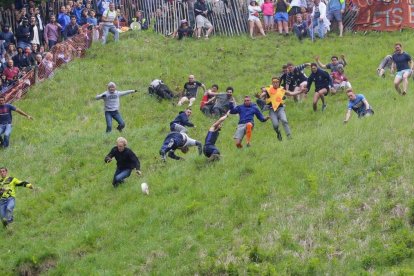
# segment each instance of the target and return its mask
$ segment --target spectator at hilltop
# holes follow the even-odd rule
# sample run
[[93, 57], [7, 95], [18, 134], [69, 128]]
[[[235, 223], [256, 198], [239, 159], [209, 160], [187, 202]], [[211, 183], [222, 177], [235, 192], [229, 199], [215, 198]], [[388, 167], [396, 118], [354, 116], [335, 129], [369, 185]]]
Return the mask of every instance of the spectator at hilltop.
[[44, 39], [46, 46], [47, 44], [48, 49], [50, 49], [60, 41], [60, 36], [62, 28], [62, 27], [57, 21], [56, 23], [56, 19], [55, 15], [51, 15], [50, 17], [50, 21], [46, 26], [44, 32]]
[[70, 18], [70, 24], [67, 25], [64, 30], [63, 35], [64, 39], [66, 40], [74, 36], [79, 33], [79, 26], [76, 22], [76, 18], [73, 14]]
[[184, 19], [180, 21], [180, 25], [178, 29], [174, 32], [173, 37], [178, 37], [178, 40], [182, 40], [185, 37], [192, 37], [193, 35], [193, 28], [189, 26], [187, 20]]
[[21, 24], [22, 25], [19, 25], [16, 31], [17, 45], [17, 47], [21, 47], [22, 49], [27, 46], [30, 46], [33, 39], [33, 29], [30, 27], [29, 22], [28, 20], [24, 19]]
[[18, 54], [18, 52], [15, 46], [15, 44], [11, 43], [8, 46], [8, 47], [5, 54], [5, 59], [6, 61], [13, 58], [14, 56]]
[[4, 40], [4, 46], [7, 50], [9, 46], [11, 44], [16, 44], [16, 41], [14, 35], [10, 30], [10, 26], [8, 24], [4, 24], [0, 33], [0, 40]]
[[208, 39], [210, 34], [213, 30], [213, 26], [209, 20], [207, 19], [208, 11], [207, 4], [206, 6], [205, 0], [198, 0], [194, 5], [194, 12], [196, 20], [196, 29], [197, 27], [196, 33], [198, 40], [201, 36], [201, 31], [203, 28], [207, 29], [205, 36], [206, 39]]
[[345, 11], [345, 0], [331, 0], [328, 2], [327, 11], [327, 19], [332, 22], [334, 19], [338, 24], [339, 32], [339, 36], [342, 37], [343, 35], [343, 25], [342, 18], [343, 14]]
[[63, 4], [60, 9], [60, 13], [58, 15], [57, 21], [61, 26], [61, 33], [63, 34], [64, 31], [67, 25], [69, 25], [71, 20], [70, 19], [70, 15], [69, 17], [68, 12], [65, 6]]
[[313, 41], [315, 37], [314, 33], [317, 32], [319, 38], [323, 39], [330, 28], [330, 23], [326, 16], [326, 5], [323, 1], [319, 0], [314, 0], [314, 4], [311, 15], [312, 19], [312, 24], [310, 28], [310, 35]]
[[302, 40], [308, 36], [308, 27], [307, 22], [303, 20], [302, 14], [298, 13], [300, 14], [296, 14], [296, 21], [293, 26], [293, 30], [298, 39], [302, 42]]
[[264, 31], [259, 17], [259, 13], [262, 11], [260, 7], [257, 2], [257, 1], [252, 0], [254, 1], [250, 1], [250, 3], [248, 7], [248, 11], [249, 15], [248, 19], [249, 25], [249, 30], [250, 36], [253, 40], [254, 38], [253, 34], [254, 32], [254, 28], [256, 25], [262, 35], [265, 36], [266, 36], [265, 32]]
[[268, 32], [273, 30], [274, 21], [273, 16], [274, 18], [274, 4], [272, 0], [265, 0], [263, 4], [261, 5], [261, 9], [263, 13], [264, 29], [267, 33]]
[[25, 54], [23, 50], [24, 49], [20, 47], [17, 49], [18, 53], [18, 54], [13, 57], [13, 61], [14, 65], [20, 69], [25, 68], [29, 66], [29, 60], [28, 62], [27, 57]]
[[289, 30], [288, 26], [289, 16], [287, 11], [290, 4], [285, 0], [276, 0], [276, 6], [275, 21], [277, 22], [279, 35], [283, 35], [283, 34], [287, 36], [289, 34]]
[[106, 44], [108, 33], [110, 32], [114, 35], [114, 39], [116, 43], [119, 39], [119, 33], [116, 27], [115, 28], [114, 22], [117, 16], [117, 14], [115, 10], [115, 6], [114, 2], [109, 4], [109, 9], [105, 11], [102, 17], [103, 26], [102, 24], [103, 31], [102, 38], [102, 44]]

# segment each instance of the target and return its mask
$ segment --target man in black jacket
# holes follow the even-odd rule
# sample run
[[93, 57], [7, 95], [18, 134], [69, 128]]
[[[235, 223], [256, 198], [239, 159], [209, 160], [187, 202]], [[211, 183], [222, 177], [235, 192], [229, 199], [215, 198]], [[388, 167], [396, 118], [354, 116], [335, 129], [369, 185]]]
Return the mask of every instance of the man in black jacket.
[[312, 72], [308, 78], [306, 92], [307, 94], [313, 82], [315, 82], [315, 93], [313, 99], [313, 110], [317, 112], [317, 104], [319, 99], [321, 99], [322, 103], [322, 111], [324, 111], [325, 110], [327, 106], [324, 98], [329, 92], [333, 84], [332, 79], [329, 73], [323, 70], [318, 68], [316, 63], [312, 63], [311, 66], [311, 70]]
[[118, 137], [116, 141], [116, 146], [112, 148], [108, 155], [107, 155], [104, 160], [106, 164], [112, 161], [112, 158], [115, 158], [117, 162], [117, 167], [114, 175], [112, 184], [115, 188], [119, 186], [119, 184], [123, 183], [125, 178], [129, 177], [133, 169], [136, 169], [137, 176], [141, 176], [140, 166], [140, 162], [136, 155], [131, 149], [127, 148], [127, 140], [122, 137]]

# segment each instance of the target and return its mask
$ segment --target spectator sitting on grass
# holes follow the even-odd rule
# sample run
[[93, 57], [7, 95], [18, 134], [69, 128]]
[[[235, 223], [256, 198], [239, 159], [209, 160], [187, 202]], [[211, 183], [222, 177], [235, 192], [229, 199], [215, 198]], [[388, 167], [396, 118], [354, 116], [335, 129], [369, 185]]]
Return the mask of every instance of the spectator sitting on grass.
[[191, 28], [188, 24], [187, 20], [183, 19], [182, 21], [181, 19], [181, 23], [178, 29], [174, 32], [173, 37], [178, 37], [178, 40], [180, 40], [184, 38], [185, 37], [192, 37], [193, 35], [193, 28]]
[[298, 13], [300, 14], [296, 14], [296, 22], [294, 23], [293, 30], [295, 34], [302, 43], [302, 40], [308, 36], [308, 29], [307, 22], [303, 20], [302, 14]]

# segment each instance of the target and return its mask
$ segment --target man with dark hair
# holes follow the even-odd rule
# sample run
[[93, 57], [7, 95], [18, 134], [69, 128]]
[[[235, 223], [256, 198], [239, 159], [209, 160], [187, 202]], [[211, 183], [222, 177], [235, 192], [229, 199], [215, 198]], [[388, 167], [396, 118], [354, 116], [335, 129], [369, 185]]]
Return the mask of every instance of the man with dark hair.
[[17, 47], [21, 47], [22, 49], [27, 46], [31, 47], [31, 42], [33, 39], [33, 31], [30, 27], [29, 25], [29, 21], [27, 19], [23, 19], [21, 25], [19, 25], [16, 31], [17, 45]]
[[[397, 72], [394, 81], [394, 85], [396, 90], [400, 95], [405, 96], [407, 92], [408, 84], [408, 78], [412, 75], [413, 69], [414, 64], [410, 55], [402, 50], [402, 43], [395, 43], [395, 51], [392, 57], [393, 62], [392, 67], [392, 72]], [[403, 90], [400, 89], [401, 81], [403, 84]]]
[[191, 116], [192, 112], [192, 110], [188, 108], [184, 111], [180, 111], [178, 116], [170, 123], [170, 130], [173, 132], [178, 132], [185, 133], [188, 131], [186, 127], [185, 126], [191, 127], [195, 127], [193, 123], [189, 121], [189, 117]]
[[9, 141], [12, 130], [12, 111], [15, 111], [21, 115], [22, 115], [30, 120], [34, 119], [32, 117], [21, 110], [10, 104], [7, 104], [4, 96], [0, 96], [0, 138], [2, 141], [2, 147], [6, 149], [9, 145]]
[[7, 49], [9, 44], [11, 43], [16, 44], [15, 38], [13, 33], [10, 30], [10, 28], [8, 24], [4, 24], [2, 28], [2, 32], [0, 32], [0, 40], [4, 40], [4, 45], [5, 49]]
[[56, 22], [56, 18], [54, 14], [50, 16], [50, 21], [46, 26], [44, 32], [44, 39], [48, 49], [50, 49], [55, 45], [56, 45], [59, 40], [62, 27], [59, 23]]
[[326, 105], [324, 96], [325, 96], [329, 93], [330, 87], [332, 87], [333, 86], [332, 79], [329, 73], [319, 68], [318, 68], [316, 63], [312, 63], [311, 66], [311, 70], [312, 72], [309, 77], [307, 83], [306, 93], [308, 93], [313, 82], [315, 82], [315, 93], [313, 99], [313, 110], [317, 112], [317, 104], [319, 100], [320, 98], [322, 102], [322, 111], [325, 111], [327, 105]]
[[351, 112], [352, 110], [358, 114], [358, 118], [366, 117], [370, 116], [374, 114], [374, 112], [363, 94], [354, 94], [353, 90], [348, 88], [347, 93], [346, 91], [349, 100], [348, 105], [348, 109], [345, 118], [344, 123], [348, 122], [351, 116]]
[[123, 183], [126, 178], [129, 177], [133, 169], [135, 169], [138, 176], [142, 175], [141, 174], [140, 167], [140, 161], [136, 155], [131, 149], [127, 148], [127, 140], [123, 137], [118, 137], [116, 141], [116, 146], [112, 148], [104, 160], [106, 164], [112, 161], [112, 158], [115, 158], [117, 162], [117, 167], [113, 179], [112, 184], [115, 188], [119, 186], [119, 184]]
[[70, 22], [65, 28], [63, 34], [64, 39], [67, 40], [67, 39], [72, 37], [78, 34], [79, 32], [79, 26], [76, 21], [76, 16], [72, 15], [71, 17], [70, 15]]
[[183, 160], [183, 158], [175, 155], [175, 150], [180, 149], [184, 153], [188, 152], [190, 146], [197, 146], [199, 155], [203, 154], [202, 153], [202, 145], [200, 142], [190, 138], [187, 134], [178, 132], [172, 132], [167, 135], [159, 152], [163, 161], [166, 161], [166, 156], [176, 160]]
[[103, 23], [103, 27], [102, 25], [103, 30], [102, 39], [102, 44], [106, 44], [108, 33], [110, 32], [114, 35], [114, 39], [116, 43], [119, 39], [119, 33], [117, 29], [114, 24], [114, 22], [117, 17], [117, 13], [115, 9], [115, 5], [114, 3], [110, 3], [109, 5], [109, 9], [104, 11], [101, 20]]
[[0, 214], [2, 222], [4, 227], [6, 227], [13, 222], [13, 213], [15, 206], [16, 187], [20, 186], [30, 188], [28, 189], [33, 189], [33, 185], [26, 181], [21, 181], [16, 178], [12, 176], [8, 176], [8, 169], [5, 167], [1, 167], [0, 170]]
[[206, 116], [210, 116], [212, 115], [214, 103], [210, 101], [212, 98], [218, 94], [218, 90], [219, 88], [217, 84], [213, 84], [211, 87], [211, 88], [204, 92], [204, 94], [200, 103], [200, 109]]
[[341, 65], [344, 67], [348, 64], [347, 63], [344, 55], [341, 55], [339, 59], [337, 56], [332, 56], [331, 59], [331, 63], [325, 64], [327, 65], [323, 64], [320, 60], [320, 57], [318, 56], [315, 57], [315, 60], [319, 67], [323, 69], [327, 69], [331, 70], [331, 73], [336, 71], [338, 70], [338, 66]]
[[210, 98], [210, 102], [213, 102], [214, 104], [212, 108], [212, 114], [216, 116], [217, 117], [223, 116], [229, 109], [230, 102], [235, 102], [233, 95], [234, 90], [233, 87], [227, 87], [226, 92], [227, 93], [219, 93], [215, 95], [211, 100]]
[[286, 89], [286, 94], [290, 96], [293, 96], [295, 101], [299, 101], [297, 100], [300, 99], [300, 95], [305, 93], [305, 91], [307, 84], [307, 78], [303, 71], [303, 70], [311, 65], [310, 63], [306, 63], [296, 66], [293, 65], [293, 63], [287, 63], [287, 71], [286, 82], [288, 89], [284, 88]]
[[208, 11], [207, 4], [206, 6], [205, 0], [198, 0], [194, 5], [194, 11], [196, 22], [196, 26], [197, 30], [196, 30], [198, 40], [201, 36], [201, 32], [202, 28], [208, 29], [205, 35], [205, 37], [207, 40], [210, 34], [213, 30], [213, 26], [209, 20], [207, 19]]
[[236, 103], [230, 102], [230, 114], [239, 114], [239, 120], [238, 124], [237, 129], [233, 138], [235, 139], [236, 147], [241, 148], [243, 147], [241, 143], [245, 135], [247, 140], [246, 146], [250, 147], [251, 140], [252, 130], [254, 126], [254, 115], [262, 122], [266, 122], [270, 118], [269, 116], [265, 118], [257, 106], [257, 105], [252, 103], [250, 96], [244, 96], [244, 103], [241, 105], [235, 106]]
[[224, 120], [228, 117], [229, 113], [226, 113], [225, 115], [220, 118], [210, 127], [206, 137], [205, 139], [205, 143], [203, 148], [203, 152], [206, 157], [207, 157], [209, 161], [215, 161], [220, 159], [220, 153], [215, 144], [218, 138], [219, 134], [220, 131], [223, 125]]

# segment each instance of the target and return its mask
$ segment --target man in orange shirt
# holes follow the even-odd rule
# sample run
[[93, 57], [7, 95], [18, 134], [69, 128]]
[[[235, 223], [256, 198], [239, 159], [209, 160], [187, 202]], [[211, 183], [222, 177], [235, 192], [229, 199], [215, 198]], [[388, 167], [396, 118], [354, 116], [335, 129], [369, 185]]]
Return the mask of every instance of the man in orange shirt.
[[278, 140], [282, 142], [282, 135], [279, 129], [279, 121], [281, 121], [288, 139], [291, 139], [291, 133], [285, 111], [285, 107], [284, 100], [286, 92], [284, 88], [280, 87], [280, 79], [277, 77], [272, 77], [272, 85], [267, 91], [263, 91], [261, 97], [266, 98], [266, 103], [270, 108], [269, 115], [273, 125], [274, 130], [276, 131]]

